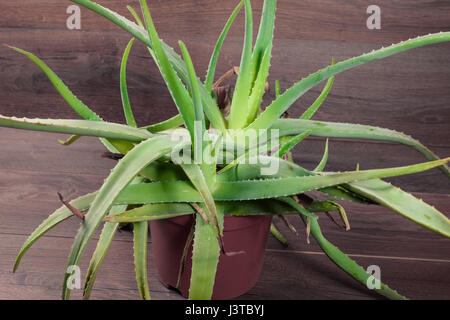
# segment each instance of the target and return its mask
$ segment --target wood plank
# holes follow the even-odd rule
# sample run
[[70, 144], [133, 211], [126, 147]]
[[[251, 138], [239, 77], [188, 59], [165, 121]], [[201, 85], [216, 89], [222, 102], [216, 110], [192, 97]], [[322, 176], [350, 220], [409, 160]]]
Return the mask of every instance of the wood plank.
[[[344, 300], [377, 299], [382, 298], [354, 280], [333, 264], [324, 255], [287, 253], [281, 252], [266, 252], [262, 273], [259, 281], [253, 289], [241, 298], [246, 299], [309, 299], [340, 299]], [[437, 263], [369, 258], [354, 258], [361, 266], [378, 265], [381, 270], [381, 280], [392, 288], [411, 299], [450, 299], [448, 288], [450, 281], [448, 270], [449, 266], [448, 262]]]
[[[44, 237], [32, 248], [24, 259], [19, 269], [15, 274], [11, 272], [15, 257], [21, 243], [25, 240], [25, 236], [8, 235], [0, 234], [2, 246], [0, 264], [0, 282], [2, 286], [0, 293], [0, 299], [60, 299], [61, 291], [61, 285], [70, 247], [71, 239], [64, 238]], [[129, 241], [114, 241], [98, 275], [96, 283], [93, 290], [92, 299], [139, 299], [134, 272], [132, 235], [128, 234]], [[179, 299], [180, 297], [166, 288], [157, 280], [157, 276], [153, 267], [151, 254], [149, 254], [149, 270], [150, 288], [154, 299]], [[94, 243], [90, 243], [80, 266], [83, 281], [90, 257], [94, 249]], [[73, 299], [79, 299], [83, 296], [81, 290], [73, 290]]]
[[[361, 0], [322, 0], [318, 1], [310, 0], [303, 1], [279, 0], [277, 7], [276, 36], [280, 39], [291, 39], [334, 40], [350, 42], [367, 42], [384, 43], [398, 41], [418, 35], [448, 30], [450, 26], [448, 19], [449, 4], [444, 1], [435, 0], [425, 1], [398, 1], [380, 0], [375, 3], [381, 8], [382, 18], [382, 30], [367, 30], [366, 23], [368, 2]], [[206, 0], [189, 2], [178, 0], [176, 1], [153, 1], [150, 6], [158, 31], [165, 35], [182, 33], [194, 35], [208, 35], [217, 36], [237, 2], [231, 1]], [[66, 8], [72, 3], [53, 0], [41, 1], [37, 3], [30, 0], [22, 1], [20, 5], [14, 0], [3, 0], [1, 10], [8, 13], [0, 23], [0, 28], [21, 28], [51, 30], [66, 28]], [[82, 30], [115, 30], [115, 26], [111, 23], [82, 7]], [[109, 0], [100, 3], [132, 19], [125, 7], [127, 3], [135, 8], [139, 7], [138, 1], [127, 1]], [[242, 35], [244, 13], [240, 13], [230, 35]], [[252, 5], [256, 23], [258, 23], [263, 0], [253, 0]]]
[[[239, 299], [379, 299], [381, 298], [357, 283], [332, 264], [324, 255], [268, 251], [265, 256], [262, 274], [256, 286]], [[17, 248], [18, 237], [10, 235], [0, 235], [2, 246], [0, 268], [0, 282], [5, 290], [0, 293], [2, 299], [59, 299], [61, 272], [64, 268], [66, 260], [66, 250], [60, 249], [69, 246], [68, 239], [55, 240], [45, 237], [30, 252], [19, 271], [15, 275], [10, 272], [12, 254]], [[356, 258], [361, 265], [375, 264], [381, 266], [382, 280], [409, 297], [416, 299], [449, 299], [447, 287], [450, 281], [447, 271], [449, 262], [424, 262], [367, 258]], [[115, 240], [97, 278], [91, 299], [137, 299], [138, 295], [135, 287], [133, 271], [131, 245]], [[151, 294], [154, 299], [179, 299], [180, 297], [164, 288], [157, 280], [150, 255], [149, 273]], [[77, 300], [81, 297], [79, 291], [74, 290], [72, 298]], [[85, 260], [80, 270], [85, 270], [87, 266]]]
[[30, 131], [5, 128], [0, 128], [0, 146], [3, 152], [0, 155], [0, 170], [8, 170], [35, 171], [45, 173], [50, 173], [63, 175], [68, 174], [86, 174], [98, 176], [106, 178], [112, 168], [116, 165], [115, 161], [101, 157], [102, 155], [107, 150], [97, 137], [83, 137], [70, 146], [62, 146], [56, 140], [66, 140], [69, 135]]

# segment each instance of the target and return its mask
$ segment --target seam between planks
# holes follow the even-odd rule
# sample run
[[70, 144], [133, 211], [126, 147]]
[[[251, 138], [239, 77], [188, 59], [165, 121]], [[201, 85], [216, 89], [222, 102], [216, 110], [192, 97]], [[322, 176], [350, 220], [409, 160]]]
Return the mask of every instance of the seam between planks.
[[[378, 255], [351, 254], [346, 254], [350, 257], [369, 258], [381, 259], [398, 260], [414, 261], [431, 262], [450, 263], [450, 260], [446, 259], [433, 259], [429, 258], [411, 257], [384, 256]], [[270, 249], [266, 249], [266, 252], [281, 253], [301, 254], [314, 255], [326, 255], [325, 253], [317, 251], [312, 251], [290, 250]]]

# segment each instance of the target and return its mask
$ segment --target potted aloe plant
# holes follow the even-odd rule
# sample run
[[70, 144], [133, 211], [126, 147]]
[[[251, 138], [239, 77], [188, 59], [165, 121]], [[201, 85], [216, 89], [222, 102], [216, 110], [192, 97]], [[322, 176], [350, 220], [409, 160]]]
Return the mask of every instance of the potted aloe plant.
[[[63, 205], [49, 216], [25, 241], [14, 266], [16, 270], [24, 254], [39, 237], [61, 222], [75, 215], [79, 217], [81, 226], [75, 238], [67, 264], [68, 268], [78, 265], [88, 243], [99, 227], [102, 231], [86, 275], [84, 298], [90, 296], [97, 273], [120, 223], [133, 223], [135, 274], [142, 299], [150, 298], [147, 276], [148, 221], [151, 221], [152, 246], [161, 281], [180, 290], [183, 295], [192, 299], [230, 298], [248, 291], [257, 280], [269, 229], [282, 241], [282, 236], [271, 223], [272, 215], [297, 215], [303, 220], [307, 234], [313, 236], [328, 257], [344, 271], [364, 285], [371, 275], [326, 239], [321, 231], [316, 213], [339, 210], [345, 222], [345, 212], [336, 201], [342, 199], [359, 203], [380, 205], [446, 237], [450, 237], [450, 220], [433, 207], [380, 179], [414, 173], [438, 167], [449, 177], [448, 158], [440, 159], [430, 150], [412, 137], [392, 130], [364, 125], [315, 121], [311, 119], [329, 92], [335, 75], [351, 68], [420, 46], [450, 41], [450, 31], [423, 36], [329, 65], [295, 83], [282, 93], [276, 83], [276, 97], [263, 111], [261, 105], [266, 88], [270, 65], [276, 6], [276, 0], [265, 0], [258, 34], [253, 46], [253, 20], [250, 0], [241, 1], [232, 13], [219, 37], [211, 58], [205, 80], [201, 81], [185, 45], [179, 41], [181, 55], [161, 40], [155, 28], [146, 1], [140, 0], [143, 19], [129, 6], [134, 22], [89, 0], [72, 0], [77, 3], [105, 17], [133, 36], [124, 52], [121, 70], [121, 94], [127, 125], [106, 122], [75, 96], [46, 64], [33, 54], [17, 48], [12, 48], [25, 55], [40, 67], [69, 105], [80, 115], [83, 120], [31, 119], [0, 116], [0, 126], [72, 134], [71, 138], [62, 144], [69, 145], [82, 136], [98, 136], [109, 151], [105, 155], [119, 161], [99, 190], [68, 202], [61, 197]], [[289, 151], [308, 136], [336, 137], [383, 140], [405, 144], [423, 154], [430, 161], [408, 166], [347, 172], [323, 172], [329, 154], [327, 147], [322, 160], [312, 172], [292, 162]], [[126, 82], [126, 64], [134, 39], [144, 42], [155, 61], [179, 111], [178, 115], [163, 122], [138, 128], [131, 109]], [[226, 75], [215, 82], [215, 70], [222, 44], [233, 21], [245, 6], [245, 34], [240, 66], [232, 71], [237, 77], [233, 90], [220, 86]], [[328, 80], [318, 99], [297, 119], [285, 117], [285, 113], [294, 102], [313, 87]], [[376, 291], [387, 298], [404, 299], [402, 295], [383, 284]], [[70, 298], [69, 273], [64, 274], [62, 298]], [[317, 201], [304, 193], [316, 190], [328, 196], [327, 200]]]

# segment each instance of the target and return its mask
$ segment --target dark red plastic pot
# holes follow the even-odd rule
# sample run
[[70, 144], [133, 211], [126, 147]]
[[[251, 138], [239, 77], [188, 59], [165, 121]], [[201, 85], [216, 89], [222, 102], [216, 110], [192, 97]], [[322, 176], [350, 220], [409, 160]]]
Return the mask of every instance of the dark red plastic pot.
[[[257, 283], [261, 269], [272, 216], [224, 216], [224, 234], [223, 238], [224, 246], [227, 252], [245, 251], [245, 253], [231, 256], [220, 255], [216, 276], [212, 299], [230, 299], [246, 293]], [[172, 288], [176, 287], [181, 258], [190, 229], [194, 220], [192, 214], [169, 219], [150, 221], [153, 258], [158, 272], [160, 281], [165, 285]], [[192, 262], [192, 245], [191, 245], [180, 284], [179, 290], [184, 297], [188, 297]]]

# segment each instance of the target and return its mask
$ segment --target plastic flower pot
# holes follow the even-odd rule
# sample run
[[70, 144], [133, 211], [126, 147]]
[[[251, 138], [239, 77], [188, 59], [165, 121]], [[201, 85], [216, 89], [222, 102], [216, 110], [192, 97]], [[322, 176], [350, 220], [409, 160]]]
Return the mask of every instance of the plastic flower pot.
[[[225, 216], [223, 241], [225, 250], [229, 252], [235, 252], [244, 251], [244, 253], [230, 256], [221, 254], [219, 259], [213, 292], [212, 299], [230, 299], [241, 295], [249, 291], [257, 283], [262, 266], [267, 239], [272, 217], [268, 216]], [[150, 225], [151, 233], [153, 258], [157, 269], [160, 281], [167, 287], [177, 289], [184, 297], [188, 298], [192, 261], [192, 243], [189, 249], [186, 259], [184, 270], [181, 277], [180, 285], [177, 287], [178, 278], [183, 251], [192, 225], [195, 221], [192, 215], [168, 219], [151, 221]]]

